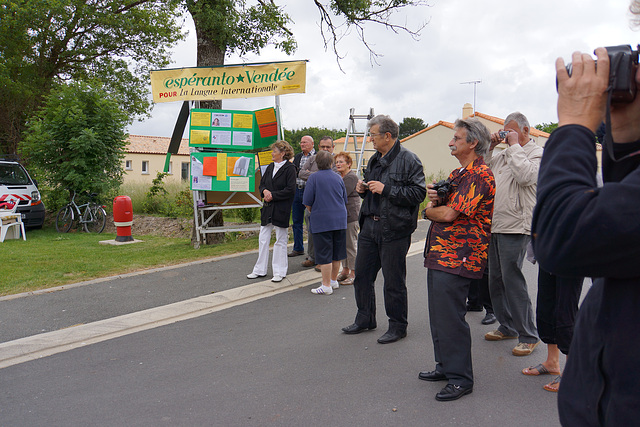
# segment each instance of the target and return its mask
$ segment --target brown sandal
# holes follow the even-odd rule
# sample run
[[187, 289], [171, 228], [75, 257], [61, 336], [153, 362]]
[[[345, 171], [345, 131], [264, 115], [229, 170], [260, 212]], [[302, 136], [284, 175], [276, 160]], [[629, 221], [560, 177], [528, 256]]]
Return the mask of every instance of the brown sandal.
[[530, 376], [547, 375], [558, 375], [561, 373], [559, 372], [553, 372], [548, 370], [544, 365], [540, 364], [539, 364], [535, 366], [531, 366], [522, 370], [522, 374]]
[[561, 380], [561, 376], [557, 376], [552, 382], [543, 386], [543, 389], [550, 392], [558, 392], [560, 385]]

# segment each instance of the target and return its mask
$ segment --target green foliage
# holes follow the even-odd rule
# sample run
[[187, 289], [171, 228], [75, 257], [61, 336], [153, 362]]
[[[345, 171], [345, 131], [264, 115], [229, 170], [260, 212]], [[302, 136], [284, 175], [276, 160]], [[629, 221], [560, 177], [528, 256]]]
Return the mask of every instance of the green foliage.
[[141, 213], [164, 216], [173, 218], [190, 216], [193, 212], [193, 205], [191, 193], [188, 189], [183, 189], [176, 193], [172, 194], [166, 189], [163, 181], [169, 174], [165, 172], [158, 172], [156, 178], [153, 179], [152, 184], [146, 193], [143, 201], [141, 205]]
[[549, 123], [544, 123], [534, 126], [536, 129], [544, 132], [551, 133], [558, 127], [558, 123], [551, 122]]
[[[234, 52], [243, 55], [250, 51], [259, 54], [261, 49], [270, 44], [288, 54], [293, 53], [297, 46], [292, 34], [286, 27], [290, 22], [289, 16], [278, 6], [272, 2], [261, 1], [252, 6], [246, 6], [246, 0], [185, 0], [186, 7], [194, 19], [199, 40], [206, 40], [217, 47], [223, 53], [222, 60], [225, 53], [229, 54]], [[223, 65], [214, 63], [206, 64], [198, 63], [199, 66], [206, 65]]]
[[50, 90], [63, 82], [75, 81], [91, 82], [92, 86], [110, 93], [118, 102], [121, 109], [132, 115], [146, 114], [150, 106], [148, 95], [149, 71], [168, 65], [171, 47], [183, 37], [177, 18], [182, 0], [147, 0], [128, 2], [112, 0], [22, 0], [5, 2], [0, 7], [0, 109], [0, 152], [15, 153], [27, 120], [40, 106]]
[[101, 194], [119, 186], [122, 181], [122, 162], [126, 140], [125, 127], [128, 122], [127, 114], [119, 108], [118, 103], [102, 92], [83, 84], [60, 85], [46, 97], [44, 106], [29, 123], [24, 140], [21, 144], [21, 151], [37, 174], [53, 191], [69, 189], [78, 192], [93, 192]]
[[402, 139], [428, 127], [421, 118], [405, 117], [399, 125], [399, 139]]
[[248, 223], [252, 223], [257, 216], [259, 211], [259, 208], [239, 208], [238, 211], [238, 215], [242, 222]]
[[[335, 140], [346, 136], [346, 131], [341, 130], [313, 127], [307, 127], [297, 130], [290, 130], [284, 129], [284, 139], [290, 143], [296, 153], [300, 151], [300, 139], [304, 136], [308, 135], [312, 137], [314, 141], [314, 147], [317, 151], [320, 139], [325, 136], [330, 136]], [[336, 147], [339, 152], [342, 147]]]

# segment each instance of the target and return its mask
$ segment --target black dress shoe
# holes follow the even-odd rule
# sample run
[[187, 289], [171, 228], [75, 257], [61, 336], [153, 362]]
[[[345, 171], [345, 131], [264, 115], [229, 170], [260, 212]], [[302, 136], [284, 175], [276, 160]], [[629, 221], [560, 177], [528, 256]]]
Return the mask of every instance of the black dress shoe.
[[449, 384], [439, 392], [435, 397], [437, 401], [449, 401], [456, 400], [465, 395], [473, 392], [473, 386], [465, 387], [459, 386], [457, 385]]
[[420, 372], [418, 377], [420, 380], [431, 381], [436, 381], [447, 380], [447, 378], [445, 374], [436, 370], [432, 371], [426, 371]]
[[497, 320], [494, 314], [492, 313], [487, 313], [483, 320], [480, 322], [484, 325], [487, 325], [495, 323]]
[[341, 329], [346, 334], [358, 334], [367, 330], [372, 330], [376, 328], [376, 324], [368, 327], [362, 327], [358, 325], [355, 323]]
[[406, 331], [401, 332], [397, 331], [393, 331], [389, 330], [377, 340], [378, 343], [383, 344], [392, 343], [397, 341], [407, 336], [407, 335]]

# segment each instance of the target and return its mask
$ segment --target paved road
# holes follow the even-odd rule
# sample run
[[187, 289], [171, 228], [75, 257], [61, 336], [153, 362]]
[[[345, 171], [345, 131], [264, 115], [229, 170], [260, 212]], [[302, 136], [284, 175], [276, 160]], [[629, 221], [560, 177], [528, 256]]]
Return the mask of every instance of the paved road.
[[[55, 426], [64, 425], [153, 426], [268, 426], [425, 426], [456, 425], [493, 426], [558, 426], [556, 396], [541, 389], [550, 377], [525, 377], [519, 369], [544, 360], [545, 352], [543, 345], [530, 356], [522, 358], [511, 356], [512, 341], [490, 343], [481, 338], [492, 327], [479, 324], [483, 313], [470, 313], [467, 317], [472, 329], [475, 382], [474, 393], [456, 402], [435, 402], [434, 395], [444, 384], [418, 381], [417, 372], [434, 367], [427, 312], [426, 275], [422, 264], [421, 243], [417, 243], [408, 259], [409, 306], [409, 337], [391, 345], [377, 345], [376, 340], [386, 329], [382, 299], [378, 299], [378, 330], [354, 336], [342, 335], [340, 328], [354, 321], [355, 307], [352, 287], [342, 287], [330, 296], [313, 296], [308, 289], [319, 282], [319, 274], [297, 266], [302, 259], [296, 257], [283, 284], [254, 283], [245, 278], [257, 256], [252, 253], [175, 268], [113, 278], [33, 296], [0, 300], [0, 360], [6, 362], [0, 370], [0, 425]], [[536, 268], [526, 262], [525, 271], [535, 298]], [[427, 222], [421, 222], [413, 240], [424, 239]], [[30, 353], [25, 362], [10, 354], [17, 349]], [[120, 333], [104, 332], [109, 328], [120, 329]], [[376, 286], [380, 295], [381, 279]]]

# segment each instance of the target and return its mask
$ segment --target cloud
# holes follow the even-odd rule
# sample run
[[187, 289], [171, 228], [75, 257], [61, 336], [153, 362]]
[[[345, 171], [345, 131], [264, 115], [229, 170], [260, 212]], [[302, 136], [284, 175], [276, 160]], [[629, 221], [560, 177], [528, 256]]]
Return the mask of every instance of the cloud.
[[[474, 86], [463, 82], [482, 80], [476, 87], [476, 106], [479, 112], [501, 117], [517, 110], [526, 114], [532, 124], [556, 121], [555, 59], [560, 56], [568, 62], [574, 50], [590, 52], [597, 46], [628, 44], [636, 47], [640, 34], [629, 29], [628, 0], [542, 0], [534, 2], [491, 0], [472, 2], [461, 0], [435, 0], [427, 7], [405, 9], [397, 17], [402, 23], [405, 18], [411, 24], [428, 21], [418, 42], [405, 34], [396, 34], [379, 26], [368, 26], [365, 35], [376, 51], [382, 54], [377, 65], [371, 66], [369, 54], [353, 32], [341, 40], [339, 51], [346, 56], [341, 62], [344, 74], [338, 67], [332, 51], [325, 52], [318, 26], [319, 17], [311, 0], [298, 0], [285, 7], [295, 23], [292, 28], [299, 45], [298, 52], [290, 58], [272, 48], [265, 49], [260, 56], [248, 55], [244, 58], [231, 57], [227, 63], [258, 62], [307, 59], [307, 93], [281, 96], [283, 126], [292, 129], [314, 126], [343, 129], [347, 126], [350, 107], [365, 115], [372, 106], [376, 113], [389, 114], [399, 122], [405, 117], [418, 117], [431, 124], [441, 120], [453, 121], [460, 116], [463, 104], [474, 102]], [[170, 136], [180, 107], [180, 102], [156, 105], [151, 119], [132, 125], [130, 133]], [[196, 42], [192, 21], [188, 17], [189, 39], [174, 50], [175, 67], [195, 66]], [[252, 110], [275, 105], [272, 97], [223, 101], [223, 108]]]

